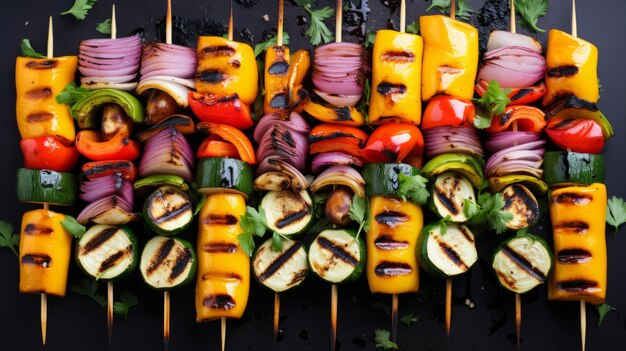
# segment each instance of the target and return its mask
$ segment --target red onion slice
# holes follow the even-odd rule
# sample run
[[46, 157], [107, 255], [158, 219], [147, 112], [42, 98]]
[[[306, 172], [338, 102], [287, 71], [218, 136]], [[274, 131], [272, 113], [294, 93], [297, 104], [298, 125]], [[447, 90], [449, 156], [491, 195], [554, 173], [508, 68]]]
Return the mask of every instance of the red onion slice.
[[151, 175], [166, 174], [177, 175], [189, 182], [193, 181], [193, 175], [192, 170], [195, 163], [195, 158], [191, 147], [183, 135], [174, 128], [170, 127], [161, 131], [146, 141], [141, 161], [138, 169], [139, 175], [143, 177]]
[[537, 140], [518, 145], [511, 146], [500, 150], [493, 154], [487, 161], [485, 165], [485, 173], [487, 177], [500, 176], [516, 173], [532, 175], [541, 178], [542, 172], [541, 166], [543, 162], [543, 156], [545, 152], [544, 146], [545, 140]]
[[509, 148], [513, 146], [525, 144], [532, 142], [539, 141], [541, 138], [539, 133], [530, 132], [510, 131], [506, 131], [489, 135], [485, 142], [485, 147], [486, 151], [492, 154], [504, 149]]
[[365, 163], [363, 159], [356, 157], [340, 152], [329, 152], [327, 153], [319, 154], [312, 160], [311, 165], [311, 171], [315, 174], [319, 173], [324, 167], [329, 166], [337, 165], [352, 166], [362, 167]]
[[77, 217], [77, 221], [83, 225], [87, 224], [91, 221], [98, 223], [112, 225], [118, 225], [125, 224], [135, 219], [136, 215], [132, 211], [132, 206], [122, 198], [114, 195], [106, 197], [91, 203], [84, 208]]
[[525, 88], [532, 85], [543, 78], [546, 68], [546, 62], [544, 57], [536, 51], [525, 47], [515, 46], [504, 46], [485, 53], [483, 60], [483, 64], [478, 73], [477, 80], [486, 80], [484, 81], [496, 80], [502, 88]]
[[509, 46], [513, 46], [524, 47], [528, 49], [532, 50], [538, 53], [542, 53], [542, 46], [538, 41], [531, 37], [517, 33], [513, 33], [509, 31], [505, 31], [495, 30], [490, 33], [487, 45], [487, 51], [492, 51], [504, 47]]
[[[141, 39], [139, 35], [135, 35], [130, 37], [115, 39], [92, 39], [82, 41], [79, 47], [79, 70], [81, 74], [90, 78], [89, 82], [125, 83], [129, 82], [135, 78], [140, 66], [141, 43]], [[93, 80], [94, 77], [102, 77], [108, 79], [105, 81], [101, 80], [99, 81]]]
[[134, 206], [133, 186], [131, 181], [123, 179], [121, 174], [117, 173], [98, 178], [83, 181], [80, 187], [81, 194], [80, 195], [80, 199], [86, 202], [90, 203], [112, 195], [116, 195], [124, 199], [129, 204], [131, 208]]
[[365, 198], [365, 181], [359, 172], [348, 166], [342, 165], [336, 165], [330, 167], [319, 174], [311, 184], [310, 189], [313, 193], [328, 186], [339, 185], [343, 185], [349, 187], [354, 193], [360, 197]]
[[481, 158], [484, 156], [479, 137], [478, 132], [472, 127], [441, 126], [423, 130], [424, 139], [424, 143], [426, 147], [426, 154], [428, 159], [444, 153], [458, 153], [470, 155]]

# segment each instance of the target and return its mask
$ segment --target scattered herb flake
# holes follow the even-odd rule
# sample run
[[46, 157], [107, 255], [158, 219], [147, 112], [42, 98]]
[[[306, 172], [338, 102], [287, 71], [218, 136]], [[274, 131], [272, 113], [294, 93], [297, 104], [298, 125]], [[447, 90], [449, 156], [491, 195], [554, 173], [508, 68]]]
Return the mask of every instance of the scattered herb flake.
[[62, 227], [72, 236], [77, 239], [82, 238], [86, 231], [86, 227], [80, 224], [73, 216], [65, 215], [64, 219], [61, 223]]
[[382, 329], [376, 329], [375, 332], [375, 338], [376, 348], [381, 348], [384, 350], [396, 350], [398, 349], [398, 345], [390, 340], [390, 333], [388, 330]]
[[115, 314], [124, 315], [124, 320], [126, 320], [129, 312], [133, 307], [137, 306], [138, 302], [138, 297], [133, 294], [129, 292], [125, 292], [120, 295], [121, 301], [114, 302], [114, 310]]
[[349, 211], [349, 215], [351, 219], [355, 221], [359, 224], [359, 228], [357, 232], [356, 238], [358, 238], [362, 230], [369, 231], [369, 227], [368, 204], [366, 198], [362, 198], [355, 194], [352, 200]]
[[107, 18], [105, 21], [98, 23], [96, 29], [99, 33], [107, 35], [110, 35], [111, 33], [111, 18]]
[[0, 221], [0, 247], [4, 247], [9, 248], [18, 258], [19, 256], [18, 252], [19, 242], [20, 238], [18, 234], [13, 233], [13, 226], [8, 222], [4, 221]]
[[84, 20], [88, 12], [98, 0], [75, 0], [74, 4], [70, 9], [66, 11], [61, 13], [61, 15], [72, 14], [77, 20]]
[[99, 285], [95, 280], [89, 279], [84, 279], [71, 287], [71, 291], [77, 294], [85, 296], [90, 298], [98, 304], [99, 306], [104, 307], [106, 306], [107, 302], [106, 298], [98, 293], [98, 289]]
[[35, 51], [32, 47], [29, 39], [25, 38], [21, 40], [20, 47], [22, 54], [23, 57], [34, 58], [45, 58], [47, 57]]
[[595, 307], [599, 315], [597, 326], [598, 327], [600, 327], [604, 319], [609, 312], [618, 310], [611, 306], [606, 303], [603, 303], [603, 304], [596, 306]]
[[548, 0], [515, 0], [515, 12], [523, 19], [523, 24], [532, 30], [536, 32], [545, 32], [545, 30], [537, 27], [538, 18], [546, 15], [548, 7]]
[[410, 328], [412, 325], [413, 324], [418, 322], [419, 320], [419, 316], [415, 315], [412, 313], [408, 313], [400, 318], [401, 323], [402, 323], [408, 328]]
[[[255, 45], [254, 49], [254, 53], [255, 57], [257, 57], [261, 54], [269, 47], [276, 46], [277, 44], [277, 36], [273, 36], [273, 37], [266, 41]], [[290, 38], [288, 33], [287, 32], [283, 32], [283, 45], [285, 45], [289, 44], [289, 40]]]
[[420, 30], [419, 21], [414, 21], [406, 26], [406, 30], [405, 28], [406, 33], [415, 34], [417, 34], [416, 35], [420, 33]]
[[614, 196], [609, 199], [607, 204], [606, 221], [607, 223], [615, 228], [614, 234], [616, 235], [618, 231], [620, 225], [626, 222], [626, 204], [623, 199], [615, 196]]
[[271, 248], [273, 252], [278, 252], [282, 251], [284, 242], [286, 239], [285, 237], [279, 234], [274, 232], [272, 238]]
[[[456, 0], [455, 16], [465, 20], [468, 20], [475, 11], [471, 6], [468, 0]], [[431, 4], [425, 11], [427, 12], [434, 8], [446, 14], [450, 13], [451, 0], [432, 0]]]

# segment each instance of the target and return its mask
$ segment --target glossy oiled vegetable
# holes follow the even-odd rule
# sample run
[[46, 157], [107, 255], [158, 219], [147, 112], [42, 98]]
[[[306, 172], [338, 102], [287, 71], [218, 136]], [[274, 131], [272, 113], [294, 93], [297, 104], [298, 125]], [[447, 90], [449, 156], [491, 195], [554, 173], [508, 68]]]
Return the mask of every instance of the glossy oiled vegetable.
[[176, 238], [170, 238], [162, 236], [156, 236], [148, 241], [145, 246], [141, 255], [140, 266], [141, 275], [145, 283], [156, 289], [170, 289], [185, 285], [191, 282], [194, 278], [197, 266], [197, 261], [193, 246], [189, 242]]
[[60, 296], [64, 296], [66, 291], [67, 278], [70, 259], [72, 238], [60, 224], [66, 216], [48, 210], [40, 209], [24, 213], [22, 220], [19, 251], [20, 267], [20, 275], [19, 290], [23, 293], [43, 293]]
[[444, 233], [440, 224], [432, 224], [425, 227], [420, 234], [417, 247], [417, 256], [421, 267], [432, 275], [445, 278], [449, 278], [464, 273], [469, 270], [478, 258], [473, 234], [465, 225], [448, 224]]
[[77, 244], [75, 253], [77, 263], [82, 270], [89, 275], [97, 279], [116, 279], [127, 275], [131, 273], [137, 265], [139, 260], [139, 248], [137, 245], [137, 239], [133, 232], [127, 227], [119, 227], [103, 225], [94, 225], [81, 237]]
[[289, 104], [289, 88], [288, 75], [290, 68], [290, 57], [289, 48], [285, 46], [272, 46], [267, 49], [265, 57], [264, 86], [265, 86], [264, 105], [264, 113], [269, 113], [286, 108]]
[[421, 117], [421, 67], [423, 47], [423, 39], [417, 35], [389, 30], [381, 30], [377, 32], [372, 57], [372, 87], [369, 112], [369, 123], [378, 124], [388, 122], [404, 122], [419, 125]]
[[66, 56], [57, 58], [43, 59], [37, 59], [22, 57], [17, 57], [15, 78], [16, 86], [16, 112], [17, 124], [22, 138], [27, 139], [45, 136], [57, 136], [63, 139], [66, 143], [70, 144], [74, 141], [75, 135], [74, 121], [67, 105], [57, 103], [55, 98], [65, 87], [68, 83], [73, 82], [77, 64], [77, 56]]
[[468, 99], [473, 98], [474, 88], [474, 82], [476, 77], [478, 61], [478, 30], [469, 24], [458, 21], [442, 15], [424, 16], [420, 17], [421, 34], [424, 40], [424, 53], [422, 69], [422, 100], [426, 101], [436, 95], [448, 95]]
[[246, 213], [246, 204], [243, 196], [235, 194], [216, 194], [208, 197], [199, 215], [198, 247], [198, 269], [196, 289], [196, 322], [218, 319], [222, 317], [239, 318], [243, 315], [248, 299], [250, 280], [250, 259], [240, 247], [238, 235], [243, 233], [239, 223], [240, 218]]
[[275, 292], [283, 292], [299, 285], [304, 281], [308, 274], [309, 270], [307, 259], [307, 253], [302, 242], [290, 240], [285, 240], [282, 245], [282, 249], [277, 251], [272, 250], [272, 239], [268, 239], [259, 247], [255, 253], [252, 264], [253, 272], [258, 282]]
[[423, 215], [421, 207], [411, 202], [396, 198], [377, 196], [371, 198], [369, 205], [370, 229], [366, 236], [367, 250], [367, 263], [366, 267], [369, 286], [372, 293], [400, 294], [410, 292], [417, 292], [419, 287], [419, 270], [415, 251], [419, 234], [423, 225]]
[[525, 235], [508, 239], [503, 242], [495, 251], [492, 258], [492, 267], [501, 285], [505, 288], [515, 293], [520, 294], [524, 293], [545, 282], [552, 267], [552, 255], [549, 247], [545, 241], [540, 237], [532, 234], [525, 234]]
[[356, 238], [356, 231], [341, 229], [326, 229], [320, 233], [311, 244], [309, 249], [308, 260], [311, 269], [317, 276], [326, 281], [334, 284], [353, 281], [359, 278], [364, 268], [366, 259], [365, 241], [362, 236]]
[[572, 186], [554, 190], [550, 195], [550, 213], [553, 233], [555, 258], [554, 263], [554, 270], [549, 283], [548, 296], [550, 300], [584, 300], [589, 303], [596, 305], [603, 303], [606, 295], [607, 273], [607, 254], [605, 234], [605, 219], [607, 207], [607, 196], [605, 184], [594, 183], [588, 186]]

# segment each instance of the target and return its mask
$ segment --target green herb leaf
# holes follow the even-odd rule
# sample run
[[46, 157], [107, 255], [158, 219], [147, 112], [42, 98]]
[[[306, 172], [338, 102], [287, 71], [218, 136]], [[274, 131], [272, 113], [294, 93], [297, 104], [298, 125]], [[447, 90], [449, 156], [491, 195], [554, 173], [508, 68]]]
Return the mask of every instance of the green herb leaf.
[[[466, 20], [468, 20], [475, 11], [471, 6], [468, 0], [456, 0], [456, 6], [455, 13], [456, 17]], [[427, 12], [434, 8], [446, 14], [450, 14], [450, 10], [451, 0], [432, 0], [432, 4], [426, 9], [426, 13]]]
[[116, 301], [113, 306], [115, 314], [124, 315], [124, 320], [126, 320], [129, 312], [133, 307], [137, 306], [138, 302], [138, 297], [133, 294], [129, 292], [125, 292], [120, 295], [121, 301]]
[[475, 202], [468, 199], [464, 199], [463, 208], [463, 212], [464, 214], [468, 219], [473, 217], [473, 216], [477, 214], [478, 210], [478, 206]]
[[618, 310], [611, 306], [606, 303], [603, 303], [603, 304], [596, 306], [595, 307], [599, 315], [597, 326], [598, 327], [600, 327], [604, 319], [609, 312]]
[[363, 94], [361, 99], [357, 105], [356, 108], [360, 113], [364, 115], [365, 119], [369, 124], [369, 108], [371, 92], [371, 82], [369, 78], [367, 78], [365, 83], [364, 88]]
[[313, 194], [313, 200], [315, 211], [316, 218], [327, 218], [324, 216], [325, 210], [325, 204], [327, 200], [327, 198], [330, 196], [330, 192], [317, 192]]
[[548, 7], [548, 0], [515, 0], [515, 10], [518, 15], [523, 19], [523, 24], [532, 30], [536, 32], [545, 32], [545, 30], [537, 27], [537, 22], [538, 18], [546, 15]]
[[375, 332], [375, 340], [376, 348], [381, 348], [384, 350], [396, 350], [398, 349], [398, 345], [390, 340], [390, 333], [388, 330], [382, 329], [376, 329]]
[[607, 223], [615, 228], [614, 234], [616, 235], [618, 231], [620, 225], [626, 222], [626, 204], [623, 199], [614, 196], [609, 199], [607, 204], [606, 221]]
[[354, 194], [350, 207], [349, 211], [349, 215], [351, 219], [355, 221], [359, 224], [359, 228], [355, 237], [358, 238], [362, 230], [369, 231], [369, 226], [368, 205], [367, 200], [358, 196], [359, 195]]
[[[255, 57], [259, 56], [261, 54], [269, 47], [276, 46], [277, 44], [277, 36], [273, 36], [273, 37], [266, 41], [255, 45], [254, 49], [254, 53]], [[290, 38], [288, 33], [287, 32], [283, 32], [283, 45], [285, 45], [289, 44], [289, 40]]]
[[376, 32], [369, 29], [367, 29], [364, 43], [365, 48], [370, 49], [372, 49], [375, 43], [376, 33]]
[[273, 233], [271, 247], [272, 251], [278, 252], [282, 251], [284, 241], [287, 239], [277, 233]]
[[512, 101], [506, 96], [510, 93], [511, 89], [502, 89], [496, 81], [492, 79], [489, 83], [487, 90], [481, 98], [473, 100], [477, 103], [476, 116], [474, 123], [475, 127], [479, 129], [484, 129], [489, 127], [494, 116], [503, 113], [508, 103]]
[[408, 328], [410, 328], [412, 325], [413, 324], [418, 322], [419, 320], [419, 316], [415, 315], [412, 313], [408, 313], [400, 318], [401, 323], [402, 323]]
[[253, 236], [263, 237], [266, 231], [267, 227], [264, 210], [261, 206], [258, 212], [255, 208], [248, 206], [245, 214], [241, 216], [239, 223], [240, 227], [243, 231], [243, 233], [239, 234], [238, 238], [243, 251], [250, 256], [251, 256], [254, 251], [255, 247]]
[[450, 215], [446, 215], [445, 217], [439, 220], [439, 224], [438, 224], [440, 229], [440, 233], [442, 236], [446, 234], [447, 232], [447, 222], [448, 224], [451, 220], [451, 219]]
[[489, 223], [491, 228], [495, 230], [497, 234], [501, 234], [507, 230], [506, 224], [513, 219], [513, 214], [509, 212], [502, 209], [505, 204], [503, 196], [501, 193], [497, 193], [494, 195], [493, 206], [489, 214]]
[[61, 104], [65, 104], [71, 107], [73, 105], [78, 101], [92, 93], [92, 91], [86, 89], [81, 87], [77, 87], [75, 82], [72, 81], [66, 85], [62, 92], [59, 93], [55, 98], [57, 103]]
[[424, 205], [427, 201], [430, 194], [426, 187], [428, 179], [419, 175], [409, 176], [401, 173], [397, 176], [399, 176], [400, 185], [398, 189], [398, 195], [406, 200], [406, 199], [419, 205]]
[[96, 29], [99, 33], [107, 35], [110, 35], [111, 33], [111, 18], [107, 18], [105, 21], [98, 23]]
[[77, 20], [84, 20], [88, 12], [98, 0], [75, 0], [74, 4], [70, 9], [66, 11], [61, 13], [61, 15], [72, 14]]
[[19, 234], [13, 234], [13, 226], [8, 222], [4, 221], [0, 221], [0, 247], [4, 247], [8, 248], [19, 258], [18, 250], [20, 237], [19, 238]]
[[417, 34], [416, 35], [420, 33], [420, 30], [419, 21], [414, 21], [406, 26], [406, 30], [405, 28], [406, 33], [415, 34]]
[[102, 307], [106, 306], [107, 302], [106, 298], [98, 293], [98, 284], [95, 280], [89, 279], [83, 279], [78, 283], [72, 286], [71, 291], [79, 295], [82, 295], [90, 298]]
[[206, 196], [201, 196], [195, 207], [193, 215], [195, 216], [199, 213], [206, 202], [207, 198]]
[[333, 225], [326, 216], [322, 216], [324, 217], [318, 217], [319, 219], [314, 224], [310, 226], [306, 233], [312, 235], [316, 235], [323, 231], [327, 229], [332, 229]]
[[22, 54], [22, 56], [30, 58], [45, 58], [47, 57], [35, 51], [32, 47], [29, 39], [25, 38], [21, 40], [20, 47]]
[[62, 227], [72, 236], [77, 239], [82, 238], [86, 231], [86, 227], [80, 224], [73, 216], [65, 215], [64, 219], [61, 223]]
[[330, 18], [335, 14], [335, 10], [332, 8], [327, 6], [316, 10], [312, 9], [314, 1], [310, 0], [296, 0], [296, 3], [307, 11], [311, 17], [310, 25], [305, 33], [310, 39], [311, 45], [317, 45], [322, 42], [327, 43], [334, 40], [334, 36], [324, 22], [326, 19]]

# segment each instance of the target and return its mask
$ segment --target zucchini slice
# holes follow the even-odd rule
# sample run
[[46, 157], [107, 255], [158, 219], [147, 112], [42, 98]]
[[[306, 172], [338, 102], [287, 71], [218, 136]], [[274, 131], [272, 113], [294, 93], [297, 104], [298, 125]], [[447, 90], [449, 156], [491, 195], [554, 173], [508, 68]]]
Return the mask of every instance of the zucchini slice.
[[588, 185], [594, 183], [603, 183], [605, 171], [604, 164], [604, 159], [602, 155], [591, 154], [562, 151], [549, 151], [544, 154], [543, 171], [543, 180], [551, 187], [556, 186], [560, 187], [576, 185]]
[[363, 272], [366, 260], [366, 254], [365, 243], [362, 237], [356, 238], [356, 232], [352, 230], [338, 229], [329, 229], [321, 232], [311, 244], [309, 250], [308, 258], [309, 264], [313, 273], [322, 279], [333, 284], [354, 281], [358, 279]]
[[532, 190], [534, 194], [540, 195], [544, 195], [549, 189], [547, 184], [540, 179], [533, 176], [528, 175], [524, 174], [510, 174], [505, 176], [493, 177], [489, 178], [488, 180], [491, 192], [494, 193], [502, 191], [505, 187], [513, 184], [520, 183]]
[[189, 188], [185, 182], [183, 178], [175, 175], [152, 175], [133, 182], [133, 189], [138, 190], [147, 187], [157, 187], [165, 185], [168, 185], [176, 187], [186, 192]]
[[76, 254], [76, 260], [80, 268], [87, 274], [97, 279], [111, 280], [124, 277], [131, 273], [137, 266], [139, 259], [137, 243], [137, 238], [130, 228], [124, 226], [119, 227], [104, 225], [94, 225], [88, 230], [77, 243]]
[[482, 170], [483, 166], [479, 160], [471, 156], [463, 154], [446, 153], [437, 156], [428, 161], [423, 167], [421, 171], [424, 176], [430, 179], [432, 179], [441, 173], [453, 171], [461, 174], [469, 180], [474, 187], [478, 187], [482, 184], [484, 175]]
[[198, 161], [196, 173], [196, 181], [199, 193], [207, 196], [216, 193], [235, 193], [243, 195], [246, 200], [253, 190], [253, 171], [252, 166], [240, 160], [231, 158], [212, 158], [203, 158]]
[[447, 224], [445, 234], [441, 234], [441, 226], [437, 223], [426, 226], [423, 230], [419, 237], [417, 246], [419, 263], [427, 272], [438, 277], [449, 278], [464, 273], [470, 269], [477, 260], [478, 256], [473, 233], [465, 225]]
[[540, 210], [538, 202], [530, 190], [522, 184], [517, 183], [506, 187], [502, 192], [504, 203], [503, 210], [511, 213], [513, 217], [506, 225], [508, 229], [518, 230], [532, 225], [540, 218]]
[[285, 236], [290, 236], [298, 234], [307, 229], [314, 219], [314, 212], [312, 196], [304, 189], [298, 193], [288, 190], [283, 191], [271, 191], [266, 194], [261, 201], [260, 206], [264, 211], [268, 228], [272, 231]]
[[307, 262], [307, 254], [304, 246], [301, 241], [285, 240], [281, 251], [275, 251], [271, 248], [272, 238], [262, 244], [257, 250], [253, 258], [252, 265], [254, 275], [259, 283], [278, 293], [288, 290], [301, 284], [308, 274], [309, 270]]
[[474, 189], [469, 180], [459, 173], [453, 172], [446, 172], [438, 175], [434, 182], [430, 199], [430, 207], [433, 212], [442, 218], [449, 216], [451, 222], [461, 223], [469, 219], [465, 214], [463, 210], [465, 199], [476, 204], [476, 199]]
[[51, 205], [55, 205], [70, 206], [74, 205], [78, 198], [78, 182], [77, 178], [74, 174], [59, 172], [48, 170], [35, 170], [23, 168], [19, 168], [17, 172], [16, 181], [16, 189], [18, 200], [22, 202], [33, 203], [47, 203]]
[[366, 193], [368, 197], [379, 196], [397, 196], [398, 189], [400, 186], [399, 174], [403, 174], [407, 176], [412, 176], [420, 174], [419, 170], [411, 165], [398, 163], [370, 163], [365, 165], [362, 172], [366, 185]]
[[187, 193], [176, 187], [167, 185], [169, 186], [163, 186], [157, 189], [146, 199], [143, 209], [143, 216], [145, 221], [152, 230], [161, 235], [174, 235], [188, 228], [193, 220], [193, 207], [190, 199]]
[[97, 128], [100, 122], [98, 117], [103, 106], [109, 103], [113, 103], [120, 106], [133, 123], [140, 124], [144, 122], [145, 111], [142, 103], [136, 97], [129, 93], [120, 90], [107, 88], [105, 89], [99, 89], [79, 100], [72, 106], [72, 114], [76, 119], [80, 129], [90, 129]]
[[145, 283], [156, 289], [170, 289], [185, 285], [191, 282], [195, 275], [197, 263], [196, 255], [192, 245], [187, 241], [177, 238], [172, 238], [161, 236], [156, 236], [147, 242], [142, 253], [140, 263], [140, 270]]
[[522, 294], [545, 282], [552, 266], [552, 255], [548, 245], [542, 238], [531, 234], [524, 235], [507, 239], [495, 250], [492, 259], [492, 267], [501, 285], [505, 288], [515, 293]]

